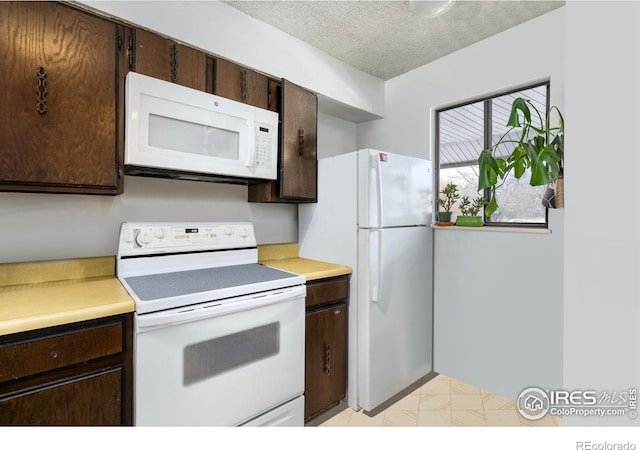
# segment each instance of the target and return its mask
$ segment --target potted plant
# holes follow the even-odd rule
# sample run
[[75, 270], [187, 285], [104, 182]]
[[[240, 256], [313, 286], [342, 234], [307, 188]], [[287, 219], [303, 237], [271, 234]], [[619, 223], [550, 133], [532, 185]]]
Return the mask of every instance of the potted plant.
[[[485, 210], [486, 216], [491, 216], [498, 207], [495, 192], [504, 182], [506, 178], [512, 170], [515, 178], [520, 179], [527, 169], [531, 168], [531, 176], [530, 185], [535, 186], [554, 186], [556, 205], [550, 204], [546, 206], [563, 207], [564, 131], [564, 119], [558, 108], [553, 105], [548, 111], [544, 120], [540, 112], [530, 100], [519, 97], [513, 101], [510, 116], [507, 123], [508, 129], [495, 145], [482, 151], [478, 160], [479, 168], [478, 191], [488, 188], [491, 190], [491, 199]], [[495, 157], [494, 152], [499, 145], [516, 144], [507, 158]], [[509, 139], [509, 134], [516, 129], [521, 130], [518, 140]], [[551, 118], [553, 110], [557, 113], [558, 119], [557, 125], [551, 125]]]
[[452, 224], [451, 219], [452, 214], [451, 209], [458, 200], [460, 196], [457, 185], [453, 182], [449, 182], [440, 192], [445, 198], [440, 197], [437, 199], [438, 205], [443, 209], [438, 211], [438, 224]]
[[477, 214], [487, 204], [487, 200], [483, 197], [478, 197], [471, 201], [468, 196], [463, 196], [459, 205], [462, 216], [458, 216], [456, 220], [456, 226], [469, 226], [478, 227], [483, 226], [483, 216]]

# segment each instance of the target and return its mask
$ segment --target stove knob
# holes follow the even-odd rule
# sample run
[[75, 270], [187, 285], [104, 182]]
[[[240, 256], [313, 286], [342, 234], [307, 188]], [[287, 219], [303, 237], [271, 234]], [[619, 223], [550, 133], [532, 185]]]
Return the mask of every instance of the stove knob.
[[166, 238], [166, 232], [164, 228], [157, 228], [155, 231], [155, 237], [159, 238], [157, 239], [163, 239], [165, 236]]
[[148, 236], [146, 232], [143, 232], [138, 235], [136, 239], [137, 243], [141, 246], [143, 246], [151, 242], [152, 238]]
[[249, 232], [246, 228], [242, 228], [241, 230], [240, 228], [239, 234], [241, 238], [247, 238], [249, 236]]
[[232, 227], [225, 227], [224, 231], [225, 235], [229, 236], [233, 235], [234, 231]]
[[126, 232], [124, 235], [123, 239], [125, 243], [132, 243], [133, 241], [133, 236], [131, 232]]

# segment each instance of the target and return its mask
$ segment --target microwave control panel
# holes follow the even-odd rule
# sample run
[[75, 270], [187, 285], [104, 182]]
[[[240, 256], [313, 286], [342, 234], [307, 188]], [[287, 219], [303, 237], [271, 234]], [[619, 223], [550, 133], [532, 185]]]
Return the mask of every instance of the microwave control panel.
[[255, 167], [270, 168], [273, 164], [273, 155], [277, 153], [273, 146], [278, 144], [274, 138], [274, 131], [272, 126], [256, 122], [255, 127]]

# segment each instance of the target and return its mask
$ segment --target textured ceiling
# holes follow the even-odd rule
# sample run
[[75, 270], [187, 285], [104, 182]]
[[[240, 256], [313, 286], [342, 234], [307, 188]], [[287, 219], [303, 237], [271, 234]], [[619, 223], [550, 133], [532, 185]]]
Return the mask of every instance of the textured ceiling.
[[384, 80], [395, 77], [469, 45], [555, 9], [564, 5], [564, 1], [458, 1], [444, 14], [432, 19], [415, 16], [409, 10], [408, 1], [327, 1], [299, 0], [295, 1], [229, 1], [225, 3], [261, 21], [269, 24], [320, 49], [326, 53], [362, 71]]

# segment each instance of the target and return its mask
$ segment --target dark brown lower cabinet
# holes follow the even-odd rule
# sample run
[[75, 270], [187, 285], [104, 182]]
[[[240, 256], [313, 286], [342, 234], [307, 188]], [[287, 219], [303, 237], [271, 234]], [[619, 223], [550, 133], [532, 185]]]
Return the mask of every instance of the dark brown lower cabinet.
[[348, 276], [307, 282], [307, 300], [305, 351], [305, 421], [308, 421], [336, 405], [345, 397], [346, 391], [347, 359], [347, 328]]
[[13, 334], [0, 337], [0, 425], [88, 425], [95, 426], [118, 425], [132, 425], [133, 378], [132, 347], [132, 313], [114, 316], [27, 332]]

